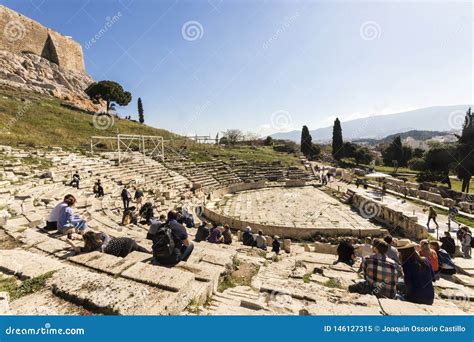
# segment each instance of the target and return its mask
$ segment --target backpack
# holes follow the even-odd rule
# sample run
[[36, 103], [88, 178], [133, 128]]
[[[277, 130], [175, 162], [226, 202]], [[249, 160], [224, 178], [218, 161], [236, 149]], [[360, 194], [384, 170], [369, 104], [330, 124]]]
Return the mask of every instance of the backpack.
[[161, 257], [165, 258], [171, 256], [174, 252], [175, 245], [171, 228], [167, 226], [163, 226], [158, 229], [157, 233], [153, 237], [153, 242], [152, 249], [154, 257]]

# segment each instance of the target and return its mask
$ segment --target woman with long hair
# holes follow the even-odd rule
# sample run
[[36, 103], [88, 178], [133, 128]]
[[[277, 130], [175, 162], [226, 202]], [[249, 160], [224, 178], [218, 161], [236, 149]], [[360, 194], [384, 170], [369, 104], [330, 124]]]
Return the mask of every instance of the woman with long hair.
[[397, 248], [399, 252], [404, 275], [404, 281], [406, 289], [405, 299], [411, 302], [420, 304], [433, 305], [434, 293], [433, 280], [435, 275], [430, 262], [425, 258], [421, 257], [418, 253], [415, 248], [417, 245], [409, 240], [401, 239]]

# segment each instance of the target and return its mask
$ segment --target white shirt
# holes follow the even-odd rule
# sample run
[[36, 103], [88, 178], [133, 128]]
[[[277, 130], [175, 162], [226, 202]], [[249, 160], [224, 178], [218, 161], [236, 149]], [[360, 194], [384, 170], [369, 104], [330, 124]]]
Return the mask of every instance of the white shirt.
[[64, 202], [61, 202], [55, 206], [49, 215], [47, 222], [57, 222], [59, 217], [59, 214], [62, 208], [68, 205]]

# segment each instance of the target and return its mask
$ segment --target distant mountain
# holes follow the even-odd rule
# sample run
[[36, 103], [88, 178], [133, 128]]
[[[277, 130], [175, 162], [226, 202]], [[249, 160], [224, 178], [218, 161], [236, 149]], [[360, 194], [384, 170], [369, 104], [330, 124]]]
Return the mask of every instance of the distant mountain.
[[351, 140], [355, 143], [367, 143], [371, 145], [383, 144], [392, 142], [395, 137], [399, 136], [403, 140], [407, 138], [412, 138], [415, 140], [422, 141], [434, 138], [432, 137], [437, 137], [450, 135], [453, 133], [447, 132], [436, 131], [414, 130], [410, 130], [412, 131], [398, 133], [389, 135], [381, 139], [372, 139], [374, 138], [364, 139], [365, 138]]
[[[424, 108], [405, 112], [386, 115], [375, 115], [365, 118], [341, 122], [344, 140], [367, 139], [381, 139], [390, 135], [394, 134], [416, 130], [421, 131], [448, 131], [460, 129], [464, 121], [464, 115], [468, 108], [474, 105], [457, 105], [453, 106], [440, 106]], [[332, 140], [332, 126], [309, 131], [314, 141], [322, 142]], [[299, 142], [301, 137], [301, 131], [291, 131], [276, 133], [271, 136], [275, 139], [287, 139]]]

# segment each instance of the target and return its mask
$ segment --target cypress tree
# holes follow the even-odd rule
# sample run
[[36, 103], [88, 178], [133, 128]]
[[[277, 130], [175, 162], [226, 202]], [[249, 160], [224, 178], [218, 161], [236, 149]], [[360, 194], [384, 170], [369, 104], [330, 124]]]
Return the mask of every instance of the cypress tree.
[[302, 129], [301, 138], [301, 152], [307, 157], [311, 155], [312, 147], [312, 138], [306, 125], [304, 125]]
[[141, 98], [138, 98], [138, 110], [139, 122], [143, 124], [144, 122], [144, 114], [142, 102]]
[[343, 157], [344, 151], [343, 145], [342, 130], [340, 122], [338, 118], [336, 118], [333, 128], [332, 147], [332, 154], [334, 159], [339, 160]]

